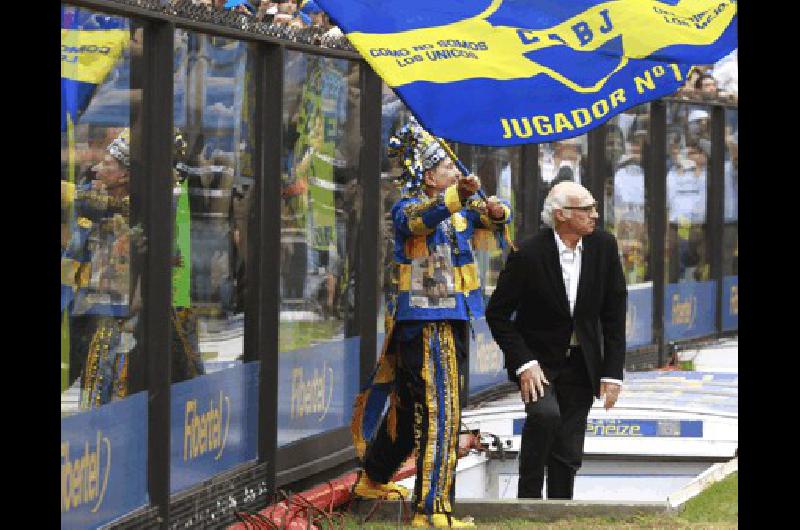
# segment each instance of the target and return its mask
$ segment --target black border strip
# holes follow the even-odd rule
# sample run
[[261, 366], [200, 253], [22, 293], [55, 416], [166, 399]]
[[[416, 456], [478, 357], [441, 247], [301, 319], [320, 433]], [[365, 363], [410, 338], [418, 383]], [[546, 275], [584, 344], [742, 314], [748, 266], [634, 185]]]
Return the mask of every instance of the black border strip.
[[715, 328], [718, 335], [722, 332], [723, 271], [722, 260], [723, 249], [724, 211], [724, 166], [725, 144], [725, 108], [717, 106], [711, 108], [710, 132], [711, 136], [711, 151], [709, 161], [709, 170], [707, 186], [707, 234], [718, 234], [718, 237], [708, 237], [710, 261], [709, 262], [710, 272], [709, 279], [717, 282], [715, 299], [716, 311]]
[[257, 181], [259, 220], [257, 236], [259, 243], [259, 288], [258, 298], [260, 302], [258, 343], [260, 360], [259, 393], [258, 462], [268, 464], [267, 487], [274, 492], [276, 481], [276, 466], [278, 406], [279, 332], [280, 308], [280, 252], [274, 251], [280, 248], [281, 210], [281, 156], [283, 149], [282, 105], [275, 105], [270, 102], [283, 101], [284, 85], [284, 64], [285, 52], [283, 46], [263, 43], [259, 47], [257, 98], [256, 102], [258, 127], [256, 140], [260, 154], [261, 164], [259, 173], [261, 178]]
[[168, 510], [170, 491], [170, 432], [171, 330], [170, 318], [172, 289], [172, 266], [171, 262], [174, 226], [172, 198], [173, 184], [172, 163], [173, 127], [173, 53], [163, 53], [174, 49], [174, 26], [168, 22], [151, 20], [144, 26], [144, 73], [142, 99], [141, 139], [143, 151], [142, 163], [145, 186], [143, 209], [145, 213], [144, 229], [147, 252], [142, 286], [143, 298], [144, 350], [146, 354], [149, 396], [148, 419], [148, 488], [151, 504], [158, 507], [162, 515], [164, 528], [169, 524]]
[[380, 244], [380, 193], [380, 134], [374, 134], [381, 130], [381, 108], [382, 82], [378, 75], [365, 63], [360, 62], [360, 84], [361, 92], [360, 127], [362, 144], [359, 162], [359, 175], [361, 191], [361, 216], [358, 255], [357, 298], [360, 335], [360, 389], [366, 385], [376, 363], [377, 339], [377, 326], [376, 317], [379, 300], [378, 264]]
[[650, 103], [650, 141], [651, 155], [649, 168], [644, 168], [648, 172], [645, 184], [646, 204], [650, 204], [650, 253], [651, 275], [653, 283], [653, 335], [659, 351], [658, 367], [665, 365], [664, 337], [664, 309], [663, 311], [666, 276], [664, 264], [666, 237], [666, 102], [657, 100]]

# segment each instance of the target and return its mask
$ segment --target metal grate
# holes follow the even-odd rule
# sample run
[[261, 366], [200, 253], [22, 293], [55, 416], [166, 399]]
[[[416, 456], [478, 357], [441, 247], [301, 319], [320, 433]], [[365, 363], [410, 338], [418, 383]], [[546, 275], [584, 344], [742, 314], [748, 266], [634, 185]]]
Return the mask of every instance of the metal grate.
[[[226, 528], [237, 521], [235, 513], [240, 511], [252, 513], [264, 508], [272, 502], [273, 496], [267, 490], [267, 464], [252, 464], [218, 476], [172, 498], [170, 505], [169, 530]], [[137, 529], [158, 529], [161, 520], [155, 507], [151, 507], [128, 516], [105, 527], [110, 530]]]
[[252, 513], [266, 507], [273, 497], [267, 489], [267, 464], [250, 465], [244, 470], [216, 477], [207, 482], [172, 500], [170, 504], [170, 517], [169, 530], [175, 530], [193, 528], [213, 529], [224, 528], [238, 521], [234, 513], [243, 511]]
[[284, 24], [275, 24], [270, 22], [258, 21], [255, 17], [228, 10], [219, 10], [206, 5], [194, 5], [191, 0], [108, 0], [111, 2], [149, 10], [197, 22], [207, 23], [240, 30], [302, 44], [314, 45], [325, 48], [356, 52], [345, 36], [324, 36], [327, 30], [317, 27], [309, 27], [298, 29], [290, 28]]

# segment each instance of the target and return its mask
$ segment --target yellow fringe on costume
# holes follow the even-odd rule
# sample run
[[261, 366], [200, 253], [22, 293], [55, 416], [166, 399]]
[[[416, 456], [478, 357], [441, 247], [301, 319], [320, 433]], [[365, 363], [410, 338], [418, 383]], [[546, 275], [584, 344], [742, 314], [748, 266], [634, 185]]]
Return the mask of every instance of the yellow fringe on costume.
[[405, 254], [410, 259], [425, 257], [429, 255], [426, 236], [410, 236], [405, 243]]
[[[458, 434], [460, 422], [459, 377], [452, 326], [448, 322], [439, 321], [426, 324], [423, 330], [423, 367], [421, 375], [425, 383], [425, 398], [427, 406], [427, 444], [421, 448], [422, 467], [417, 478], [421, 481], [421, 493], [417, 503], [417, 510], [427, 513], [452, 513], [449, 494], [453, 482], [456, 463]], [[430, 346], [433, 333], [438, 335], [438, 362]], [[433, 469], [438, 455], [441, 459], [437, 470]], [[442, 447], [437, 443], [441, 428], [442, 434]], [[439, 388], [437, 382], [437, 372], [443, 386]], [[433, 490], [430, 506], [426, 503]], [[440, 411], [439, 402], [440, 397], [444, 408]], [[433, 482], [435, 470], [438, 476], [435, 483]], [[422, 421], [415, 417], [415, 422]]]
[[[396, 359], [395, 352], [388, 351], [394, 327], [394, 320], [387, 311], [385, 319], [385, 326], [386, 332], [380, 357], [375, 371], [369, 385], [356, 396], [353, 407], [353, 416], [351, 422], [351, 431], [354, 447], [358, 458], [363, 458], [366, 451], [367, 441], [364, 435], [363, 428], [364, 417], [368, 400], [373, 388], [385, 387], [393, 382], [395, 377]], [[396, 440], [397, 432], [397, 419], [395, 407], [397, 401], [393, 391], [388, 397], [390, 401], [390, 405], [388, 413], [389, 431], [392, 441]]]
[[353, 416], [351, 422], [351, 430], [355, 451], [358, 458], [363, 458], [366, 450], [366, 440], [364, 439], [361, 427], [363, 420], [364, 412], [366, 401], [369, 391], [368, 390], [358, 394], [355, 399]]
[[487, 229], [475, 228], [473, 236], [473, 243], [475, 251], [489, 251], [497, 248], [496, 241], [493, 232]]
[[422, 469], [418, 471], [417, 480], [422, 479], [420, 498], [416, 500], [418, 504], [424, 503], [431, 490], [431, 478], [433, 474], [433, 469], [437, 439], [438, 417], [438, 403], [436, 399], [434, 375], [435, 369], [431, 357], [430, 345], [431, 325], [425, 325], [423, 329], [423, 361], [421, 373], [424, 384], [426, 401], [428, 413], [426, 444], [425, 448], [419, 447], [422, 454]]
[[448, 404], [450, 408], [450, 431], [447, 469], [450, 471], [444, 474], [445, 479], [442, 489], [443, 510], [447, 513], [453, 512], [448, 494], [453, 482], [457, 463], [458, 441], [461, 421], [460, 408], [460, 382], [454, 344], [455, 340], [451, 327], [447, 326], [443, 331], [442, 351], [452, 351], [453, 355], [447, 355], [443, 363], [447, 365], [448, 374], [452, 374], [448, 378]]

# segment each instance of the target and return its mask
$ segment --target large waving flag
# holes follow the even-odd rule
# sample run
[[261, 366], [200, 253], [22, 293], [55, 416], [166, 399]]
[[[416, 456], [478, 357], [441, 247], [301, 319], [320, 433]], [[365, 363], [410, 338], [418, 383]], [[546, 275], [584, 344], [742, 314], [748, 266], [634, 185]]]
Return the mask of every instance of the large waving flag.
[[86, 109], [96, 89], [106, 78], [118, 61], [130, 38], [130, 34], [125, 19], [111, 16], [104, 16], [74, 7], [61, 5], [61, 132], [67, 131], [69, 123], [76, 124], [80, 114]]
[[626, 109], [672, 93], [682, 86], [692, 65], [713, 63], [737, 47], [737, 4], [735, 0], [316, 0], [371, 66], [411, 109], [423, 126], [435, 135], [464, 143], [495, 146], [548, 142], [580, 135]]

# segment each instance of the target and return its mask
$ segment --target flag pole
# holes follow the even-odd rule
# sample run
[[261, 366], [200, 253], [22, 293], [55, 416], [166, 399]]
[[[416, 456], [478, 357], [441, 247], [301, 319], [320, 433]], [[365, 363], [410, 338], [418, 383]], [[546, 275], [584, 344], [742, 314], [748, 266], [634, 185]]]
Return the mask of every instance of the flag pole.
[[[470, 173], [463, 163], [459, 160], [452, 149], [449, 145], [444, 139], [439, 137], [437, 139], [440, 144], [443, 148], [447, 154], [453, 161], [461, 173], [465, 176], [469, 175]], [[481, 187], [477, 191], [478, 196], [485, 201], [487, 201], [487, 197]]]
[[[469, 174], [469, 172], [462, 162], [457, 158], [454, 152], [447, 142], [442, 138], [437, 138], [440, 144], [448, 155], [454, 162], [461, 173], [465, 176]], [[513, 251], [518, 250], [511, 239], [508, 229], [508, 225], [506, 224], [503, 229], [503, 235]], [[476, 191], [480, 198], [487, 202], [489, 201], [481, 187]]]

